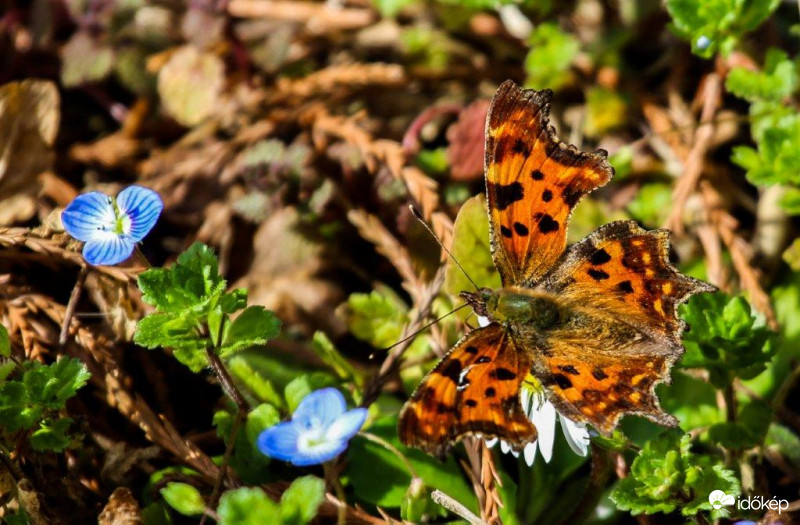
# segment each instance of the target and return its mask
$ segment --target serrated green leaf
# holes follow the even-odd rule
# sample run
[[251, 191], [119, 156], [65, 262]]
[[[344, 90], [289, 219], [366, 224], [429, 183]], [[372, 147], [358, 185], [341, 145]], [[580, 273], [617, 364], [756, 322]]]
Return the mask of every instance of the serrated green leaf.
[[263, 344], [278, 335], [281, 324], [280, 320], [270, 311], [261, 306], [250, 306], [240, 313], [233, 322], [226, 327], [223, 344], [219, 351], [220, 357], [227, 357], [239, 350], [254, 346]]
[[2, 421], [2, 425], [7, 431], [12, 432], [22, 429], [30, 429], [40, 419], [43, 413], [43, 407], [37, 404], [33, 404], [30, 400], [26, 386], [20, 381], [8, 381], [0, 386], [0, 421]]
[[309, 523], [316, 516], [318, 508], [325, 496], [325, 484], [321, 479], [310, 475], [295, 479], [282, 496], [280, 504], [281, 521], [285, 525], [303, 525]]
[[743, 297], [730, 297], [722, 293], [696, 295], [679, 308], [681, 315], [691, 328], [684, 336], [683, 340], [686, 351], [680, 365], [687, 368], [700, 367], [708, 370], [711, 383], [718, 388], [726, 388], [735, 377], [750, 379], [761, 373], [776, 351], [778, 346], [777, 334], [768, 329], [762, 316], [753, 316], [750, 307]]
[[32, 402], [41, 403], [46, 409], [62, 409], [66, 400], [75, 395], [78, 389], [85, 385], [91, 375], [84, 364], [80, 360], [61, 356], [56, 362], [46, 366], [37, 366], [25, 372], [22, 380], [28, 390], [28, 394]]
[[796, 64], [790, 60], [785, 52], [776, 48], [770, 48], [767, 53], [762, 71], [752, 71], [742, 67], [733, 68], [726, 77], [726, 89], [735, 95], [753, 102], [757, 100], [771, 100], [779, 102], [796, 91], [800, 82]]
[[[271, 460], [257, 449], [256, 442], [259, 435], [262, 431], [280, 421], [280, 416], [277, 410], [272, 405], [262, 404], [249, 412], [243, 426], [237, 436], [230, 462], [232, 467], [243, 481], [249, 484], [258, 484], [264, 482], [268, 471], [267, 467]], [[219, 411], [214, 414], [213, 422], [217, 429], [217, 433], [226, 444], [229, 442], [235, 415], [225, 411]]]
[[[632, 463], [629, 476], [619, 481], [611, 494], [611, 498], [620, 510], [630, 511], [634, 515], [662, 512], [667, 513], [679, 509], [684, 516], [694, 515], [701, 511], [713, 511], [707, 496], [715, 489], [736, 496], [740, 493], [740, 486], [734, 474], [723, 467], [720, 461], [709, 456], [694, 454], [690, 451], [690, 437], [677, 430], [669, 430], [647, 443]], [[715, 510], [711, 517], [720, 517]]]
[[193, 486], [186, 483], [178, 482], [169, 482], [160, 492], [165, 501], [174, 509], [180, 513], [187, 516], [194, 516], [203, 514], [205, 507], [205, 502], [199, 491]]
[[59, 418], [54, 420], [46, 419], [41, 422], [38, 429], [34, 431], [30, 438], [30, 445], [35, 450], [45, 452], [43, 451], [61, 452], [69, 446], [73, 439], [68, 433], [73, 420], [69, 418]]
[[280, 523], [280, 507], [268, 497], [261, 488], [253, 487], [244, 487], [226, 492], [222, 495], [217, 512], [220, 518], [219, 525], [262, 525], [266, 523]]

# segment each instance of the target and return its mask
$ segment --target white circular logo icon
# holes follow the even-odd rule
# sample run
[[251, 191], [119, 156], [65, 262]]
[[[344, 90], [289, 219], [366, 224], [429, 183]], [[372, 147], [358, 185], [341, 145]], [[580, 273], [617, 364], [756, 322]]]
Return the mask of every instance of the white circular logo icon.
[[723, 491], [719, 490], [715, 490], [710, 493], [709, 498], [709, 502], [716, 511], [724, 506], [734, 505], [735, 501], [734, 496], [730, 495], [726, 495]]

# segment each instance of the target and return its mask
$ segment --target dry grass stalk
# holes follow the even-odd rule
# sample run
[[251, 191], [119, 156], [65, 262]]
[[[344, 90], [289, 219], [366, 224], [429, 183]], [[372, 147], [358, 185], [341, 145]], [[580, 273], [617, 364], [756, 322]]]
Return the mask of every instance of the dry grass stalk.
[[[108, 404], [142, 429], [148, 439], [174, 455], [186, 465], [198, 471], [209, 480], [216, 479], [218, 468], [209, 457], [192, 443], [182, 437], [168, 420], [157, 415], [142, 397], [129, 389], [132, 382], [116, 361], [110, 351], [112, 343], [102, 336], [98, 337], [73, 317], [69, 331], [74, 338], [75, 344], [67, 344], [66, 348], [84, 362], [92, 374], [92, 381], [105, 391]], [[39, 347], [52, 348], [57, 346], [58, 330], [65, 316], [65, 307], [41, 294], [20, 295], [6, 304], [8, 319], [3, 319], [4, 323], [8, 322], [9, 334], [21, 333], [27, 354], [31, 341], [25, 341], [26, 326], [19, 324], [21, 320], [37, 319], [42, 313], [54, 326], [40, 328], [35, 334]], [[45, 333], [44, 328], [49, 328]]]
[[375, 63], [369, 64], [356, 63], [350, 64], [333, 65], [298, 79], [278, 78], [276, 86], [276, 90], [268, 95], [270, 105], [283, 100], [296, 104], [303, 99], [322, 96], [328, 97], [333, 93], [344, 88], [350, 91], [366, 86], [374, 85], [385, 86], [398, 86], [407, 81], [404, 70], [401, 66], [394, 64]]
[[673, 203], [670, 214], [665, 223], [666, 227], [678, 233], [684, 233], [684, 225], [682, 219], [683, 209], [690, 195], [696, 191], [699, 180], [704, 170], [705, 158], [714, 136], [714, 116], [721, 104], [722, 90], [722, 81], [718, 74], [712, 73], [704, 78], [702, 85], [702, 94], [703, 106], [700, 119], [700, 123], [695, 132], [692, 146], [684, 160], [685, 168], [683, 174], [678, 180], [673, 192]]
[[288, 22], [303, 23], [309, 32], [319, 34], [339, 30], [352, 30], [362, 28], [372, 23], [375, 17], [374, 11], [370, 9], [346, 8], [335, 7], [335, 4], [298, 1], [264, 0], [231, 0], [228, 4], [228, 12], [231, 16], [241, 18], [264, 18]]

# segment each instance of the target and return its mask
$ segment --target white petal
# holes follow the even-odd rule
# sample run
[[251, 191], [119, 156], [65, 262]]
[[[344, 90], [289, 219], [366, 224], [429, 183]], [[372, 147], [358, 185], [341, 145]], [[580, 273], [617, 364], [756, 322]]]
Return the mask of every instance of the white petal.
[[490, 319], [489, 321], [488, 317], [482, 316], [477, 316], [478, 323], [480, 327], [485, 327], [489, 325], [490, 323]]
[[579, 424], [566, 417], [559, 415], [561, 426], [567, 441], [571, 449], [577, 454], [581, 456], [586, 456], [588, 452], [588, 448], [590, 441], [589, 433], [585, 424]]
[[519, 7], [513, 4], [507, 4], [497, 8], [498, 14], [507, 31], [513, 36], [519, 39], [525, 40], [531, 35], [533, 28], [533, 24], [522, 12]]
[[505, 454], [510, 453], [508, 452], [512, 449], [511, 448], [508, 443], [504, 440], [500, 440], [500, 444], [501, 452]]
[[551, 402], [544, 400], [538, 407], [534, 407], [530, 414], [530, 419], [538, 431], [539, 449], [545, 462], [549, 463], [552, 457], [553, 445], [555, 437], [556, 419], [556, 411]]
[[526, 464], [530, 467], [532, 467], [535, 458], [537, 447], [537, 441], [533, 441], [535, 442], [529, 443], [525, 446], [523, 452], [524, 457]]
[[335, 421], [327, 430], [326, 435], [326, 439], [331, 440], [347, 441], [357, 433], [363, 425], [367, 416], [367, 409], [363, 408], [357, 408], [346, 412]]
[[499, 439], [495, 437], [490, 439], [485, 440], [485, 443], [487, 448], [491, 448], [495, 446], [497, 444], [498, 440]]
[[512, 449], [511, 448], [510, 453], [511, 453], [513, 457], [518, 458], [519, 456], [519, 451]]

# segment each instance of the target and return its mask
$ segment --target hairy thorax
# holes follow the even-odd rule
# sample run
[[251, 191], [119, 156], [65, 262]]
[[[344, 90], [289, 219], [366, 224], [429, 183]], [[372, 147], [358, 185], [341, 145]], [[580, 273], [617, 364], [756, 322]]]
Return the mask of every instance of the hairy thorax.
[[551, 329], [565, 322], [569, 316], [557, 303], [553, 297], [547, 294], [543, 294], [520, 288], [503, 288], [496, 290], [483, 288], [478, 292], [461, 292], [461, 296], [473, 309], [477, 315], [485, 317], [491, 321], [503, 324], [523, 324], [542, 331]]

